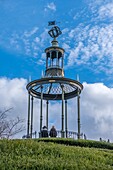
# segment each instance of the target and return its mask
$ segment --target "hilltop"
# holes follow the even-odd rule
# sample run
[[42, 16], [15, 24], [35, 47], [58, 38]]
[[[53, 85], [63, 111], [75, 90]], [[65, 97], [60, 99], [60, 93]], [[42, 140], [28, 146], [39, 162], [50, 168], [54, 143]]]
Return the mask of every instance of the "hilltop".
[[21, 170], [25, 169], [30, 170], [65, 170], [112, 170], [113, 168], [113, 144], [103, 142], [89, 141], [82, 140], [64, 139], [57, 139], [59, 138], [53, 139], [49, 138], [47, 139], [38, 139], [6, 140], [0, 140], [0, 170], [14, 170], [18, 169]]

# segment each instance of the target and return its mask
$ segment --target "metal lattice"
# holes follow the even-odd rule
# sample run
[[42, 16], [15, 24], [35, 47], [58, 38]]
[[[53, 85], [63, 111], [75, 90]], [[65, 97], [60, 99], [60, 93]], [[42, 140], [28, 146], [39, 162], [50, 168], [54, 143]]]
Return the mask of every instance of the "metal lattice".
[[69, 79], [62, 77], [56, 77], [52, 78], [50, 77], [46, 77], [48, 78], [44, 78], [37, 80], [35, 80], [31, 82], [27, 85], [27, 88], [31, 95], [35, 97], [40, 98], [41, 96], [41, 90], [43, 94], [43, 99], [48, 100], [61, 100], [62, 98], [62, 85], [63, 87], [64, 95], [65, 99], [69, 99], [77, 96], [77, 92], [79, 89], [79, 94], [83, 88], [82, 84], [75, 80]]

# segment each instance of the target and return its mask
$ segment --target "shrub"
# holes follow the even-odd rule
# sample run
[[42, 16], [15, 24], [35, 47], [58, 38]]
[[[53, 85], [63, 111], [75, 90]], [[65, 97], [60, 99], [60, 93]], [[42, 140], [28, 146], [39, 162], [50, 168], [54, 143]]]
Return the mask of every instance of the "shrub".
[[92, 147], [97, 148], [108, 149], [113, 150], [113, 144], [111, 143], [97, 141], [89, 140], [81, 140], [83, 139], [77, 140], [72, 139], [58, 138], [40, 138], [35, 140], [39, 142], [41, 141], [48, 142], [53, 142], [55, 143], [68, 145], [73, 146], [87, 147], [91, 148]]

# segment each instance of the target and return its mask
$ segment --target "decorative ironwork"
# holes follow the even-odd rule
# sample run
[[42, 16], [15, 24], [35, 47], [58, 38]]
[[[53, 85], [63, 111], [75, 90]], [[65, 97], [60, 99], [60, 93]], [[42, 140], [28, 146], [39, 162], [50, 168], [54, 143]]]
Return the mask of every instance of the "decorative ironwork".
[[83, 90], [83, 85], [77, 81], [75, 80], [70, 79], [62, 77], [46, 77], [48, 78], [44, 78], [37, 80], [35, 80], [29, 83], [28, 82], [27, 89], [30, 93], [33, 96], [40, 99], [41, 95], [41, 84], [43, 87], [43, 92], [42, 90], [43, 95], [43, 99], [46, 100], [62, 100], [62, 90], [61, 85], [64, 85], [64, 98], [65, 100], [70, 99], [77, 96], [78, 94], [78, 88], [81, 93], [82, 88]]
[[58, 26], [54, 26], [53, 28], [52, 26], [52, 29], [48, 31], [49, 35], [53, 38], [55, 38], [62, 34], [62, 33], [59, 27]]
[[[77, 139], [78, 135], [78, 133], [73, 131], [67, 131], [67, 138]], [[37, 138], [38, 132], [37, 133], [36, 131], [32, 133], [32, 138]], [[57, 130], [57, 138], [61, 138], [61, 131], [59, 130]], [[22, 139], [30, 138], [31, 134], [30, 135], [30, 136], [25, 135], [21, 137], [23, 138]], [[80, 134], [80, 135], [83, 140], [83, 133]], [[49, 135], [49, 130], [48, 133]]]
[[52, 68], [48, 68], [46, 71], [46, 77], [63, 77], [64, 75], [63, 69], [59, 68], [57, 68], [53, 67], [54, 68], [50, 67]]
[[56, 21], [49, 21], [48, 24], [48, 26], [55, 25], [56, 23]]

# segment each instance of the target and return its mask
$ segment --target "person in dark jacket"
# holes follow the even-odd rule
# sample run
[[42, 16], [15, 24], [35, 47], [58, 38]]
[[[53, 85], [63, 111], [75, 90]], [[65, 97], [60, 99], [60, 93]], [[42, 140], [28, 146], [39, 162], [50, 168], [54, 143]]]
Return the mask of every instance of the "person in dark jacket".
[[42, 130], [41, 131], [41, 137], [48, 137], [48, 131], [46, 126], [43, 126]]
[[52, 127], [49, 134], [50, 137], [56, 137], [57, 136], [57, 132], [54, 126], [52, 126]]

